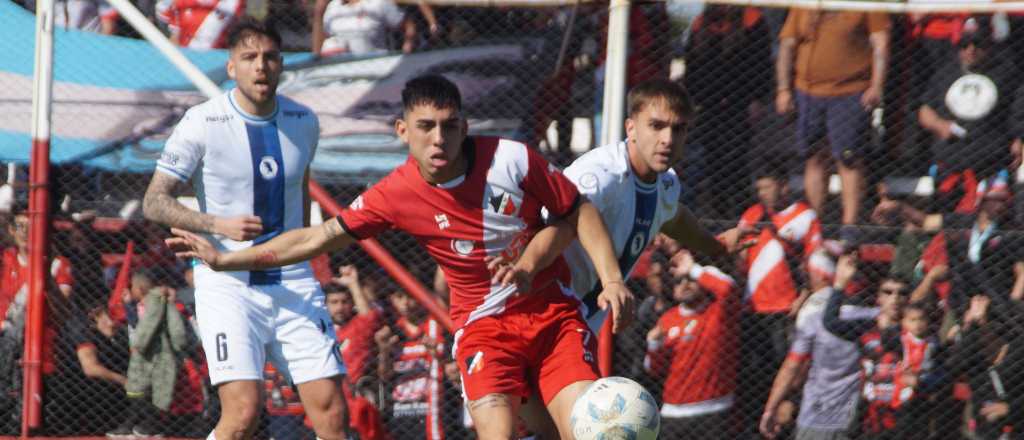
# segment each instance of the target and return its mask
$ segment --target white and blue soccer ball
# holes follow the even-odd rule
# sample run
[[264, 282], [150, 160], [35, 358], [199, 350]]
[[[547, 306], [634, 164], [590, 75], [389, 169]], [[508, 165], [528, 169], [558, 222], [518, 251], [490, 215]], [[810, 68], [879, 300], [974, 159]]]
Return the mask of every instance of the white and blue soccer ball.
[[660, 416], [657, 404], [652, 395], [640, 384], [630, 379], [621, 377], [607, 377], [594, 381], [575, 402], [571, 414], [570, 424], [576, 440], [652, 440], [657, 438], [660, 427]]

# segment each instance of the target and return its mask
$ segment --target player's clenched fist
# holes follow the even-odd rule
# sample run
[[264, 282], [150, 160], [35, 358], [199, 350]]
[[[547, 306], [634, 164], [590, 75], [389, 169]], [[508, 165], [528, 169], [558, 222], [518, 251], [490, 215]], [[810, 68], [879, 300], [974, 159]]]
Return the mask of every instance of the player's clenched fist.
[[634, 318], [634, 296], [626, 287], [623, 281], [620, 280], [603, 284], [603, 289], [597, 300], [597, 304], [602, 310], [606, 310], [611, 306], [611, 313], [613, 321], [613, 333], [617, 333], [623, 329], [627, 328]]
[[254, 239], [260, 235], [263, 229], [261, 217], [256, 216], [246, 215], [231, 217], [217, 217], [214, 221], [214, 232], [236, 241], [246, 241]]

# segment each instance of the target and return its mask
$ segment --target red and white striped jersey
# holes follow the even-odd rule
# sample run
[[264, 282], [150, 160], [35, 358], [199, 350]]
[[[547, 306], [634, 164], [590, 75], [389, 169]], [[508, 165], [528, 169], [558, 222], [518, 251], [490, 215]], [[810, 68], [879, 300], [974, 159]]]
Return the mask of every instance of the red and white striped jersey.
[[[438, 322], [430, 319], [418, 325], [413, 324], [401, 317], [396, 324], [405, 338], [400, 346], [393, 363], [394, 379], [391, 399], [393, 403], [392, 417], [425, 417], [426, 433], [425, 438], [429, 440], [443, 440], [444, 434], [442, 423], [443, 370], [439, 358], [444, 355], [443, 336]], [[439, 346], [436, 341], [442, 341]]]
[[[756, 237], [756, 243], [748, 249], [746, 259], [747, 285], [745, 297], [751, 304], [753, 311], [759, 313], [772, 313], [788, 311], [792, 302], [798, 295], [788, 258], [799, 257], [800, 262], [804, 262], [822, 245], [821, 224], [814, 210], [804, 202], [799, 201], [776, 213], [769, 213], [762, 204], [756, 204], [745, 211], [739, 222], [739, 227], [759, 228], [760, 232]], [[770, 217], [771, 227], [759, 227], [758, 223], [764, 221], [766, 217]]]
[[667, 374], [664, 388], [662, 417], [689, 417], [721, 411], [731, 406], [733, 393], [736, 387], [736, 377], [738, 357], [738, 315], [740, 303], [734, 280], [714, 267], [695, 265], [690, 274], [691, 278], [696, 280], [702, 289], [713, 295], [714, 299], [701, 309], [692, 311], [681, 305], [665, 311], [656, 325], [667, 335], [661, 344], [649, 343], [647, 356], [644, 363], [647, 371], [659, 376]]
[[246, 8], [246, 0], [159, 0], [156, 6], [158, 18], [169, 26], [175, 36], [175, 41], [179, 46], [197, 49], [225, 48], [228, 28], [233, 21], [242, 16]]
[[358, 197], [338, 218], [347, 233], [359, 239], [370, 237], [392, 228], [406, 232], [415, 238], [439, 264], [450, 287], [451, 316], [456, 329], [483, 317], [554, 302], [579, 302], [571, 292], [563, 293], [563, 287], [571, 283], [568, 268], [561, 256], [534, 278], [531, 294], [518, 295], [515, 285], [503, 287], [493, 282], [484, 258], [501, 254], [514, 260], [536, 232], [544, 226], [540, 208], [545, 207], [554, 219], [572, 213], [581, 199], [576, 187], [557, 169], [536, 152], [521, 143], [492, 137], [469, 137], [462, 148], [470, 163], [467, 174], [445, 184], [435, 186], [425, 181], [412, 158]]

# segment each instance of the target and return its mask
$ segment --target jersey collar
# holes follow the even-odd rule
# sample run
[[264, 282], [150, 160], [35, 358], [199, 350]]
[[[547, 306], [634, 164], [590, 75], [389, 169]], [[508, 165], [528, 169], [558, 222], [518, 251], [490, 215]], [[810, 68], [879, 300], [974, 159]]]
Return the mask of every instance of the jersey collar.
[[247, 122], [260, 123], [265, 123], [271, 121], [276, 117], [280, 107], [277, 97], [275, 95], [275, 107], [273, 112], [266, 116], [262, 116], [253, 115], [242, 110], [235, 100], [234, 93], [237, 88], [235, 88], [228, 92], [228, 96], [229, 102], [234, 111], [244, 120]]

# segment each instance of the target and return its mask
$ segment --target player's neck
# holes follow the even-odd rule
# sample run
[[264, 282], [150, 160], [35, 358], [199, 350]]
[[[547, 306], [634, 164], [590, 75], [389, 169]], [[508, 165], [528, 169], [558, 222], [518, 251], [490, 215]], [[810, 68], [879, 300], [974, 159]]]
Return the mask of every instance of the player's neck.
[[276, 96], [271, 98], [264, 102], [258, 103], [251, 100], [242, 93], [240, 89], [236, 88], [232, 92], [233, 97], [240, 110], [250, 115], [258, 117], [265, 117], [270, 115], [276, 110]]
[[637, 179], [645, 183], [655, 183], [657, 179], [657, 172], [653, 171], [641, 158], [639, 153], [633, 145], [633, 143], [627, 140], [627, 148], [630, 167]]

